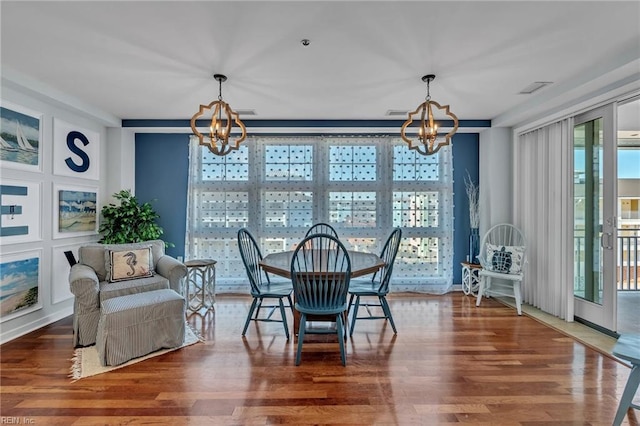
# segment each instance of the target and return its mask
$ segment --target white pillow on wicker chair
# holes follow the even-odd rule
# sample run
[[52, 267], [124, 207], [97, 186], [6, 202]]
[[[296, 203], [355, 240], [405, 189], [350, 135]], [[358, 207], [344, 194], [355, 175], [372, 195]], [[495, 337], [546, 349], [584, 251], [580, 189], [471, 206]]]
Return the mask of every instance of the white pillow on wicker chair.
[[508, 274], [517, 274], [521, 273], [523, 264], [525, 248], [524, 246], [514, 246], [494, 245], [487, 242], [485, 260], [486, 268], [490, 271]]

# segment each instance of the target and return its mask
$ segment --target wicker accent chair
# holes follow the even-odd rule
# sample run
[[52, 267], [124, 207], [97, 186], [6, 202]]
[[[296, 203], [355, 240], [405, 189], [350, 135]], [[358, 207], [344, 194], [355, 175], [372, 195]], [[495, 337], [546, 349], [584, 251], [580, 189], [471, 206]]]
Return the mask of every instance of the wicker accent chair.
[[524, 269], [526, 262], [526, 241], [522, 232], [514, 225], [503, 223], [494, 226], [487, 231], [482, 240], [479, 258], [482, 268], [479, 272], [480, 283], [476, 302], [476, 306], [480, 306], [483, 296], [497, 295], [515, 298], [517, 314], [522, 315], [521, 307], [522, 303], [521, 287], [524, 276]]

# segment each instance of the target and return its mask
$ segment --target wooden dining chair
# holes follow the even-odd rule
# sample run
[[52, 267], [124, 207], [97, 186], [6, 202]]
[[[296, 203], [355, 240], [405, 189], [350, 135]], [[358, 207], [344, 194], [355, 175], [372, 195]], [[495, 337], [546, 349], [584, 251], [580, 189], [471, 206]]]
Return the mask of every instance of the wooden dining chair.
[[[259, 263], [262, 259], [262, 255], [258, 245], [252, 234], [247, 229], [243, 228], [238, 231], [238, 246], [246, 271], [250, 286], [250, 292], [253, 298], [245, 323], [242, 334], [244, 336], [251, 321], [274, 322], [282, 322], [284, 327], [285, 333], [288, 341], [290, 336], [283, 299], [286, 298], [293, 313], [293, 305], [291, 297], [293, 289], [292, 285], [290, 281], [282, 282], [273, 282], [266, 271], [262, 270]], [[263, 305], [263, 299], [278, 299], [278, 305]], [[271, 308], [266, 317], [260, 317], [260, 308]], [[280, 311], [281, 319], [275, 319], [271, 317], [277, 307]]]
[[305, 237], [309, 236], [313, 234], [328, 234], [335, 237], [335, 238], [339, 238], [336, 230], [330, 225], [326, 223], [317, 223], [310, 227], [306, 233]]
[[[298, 342], [295, 365], [299, 365], [301, 360], [301, 354], [305, 333], [318, 334], [336, 333], [338, 339], [342, 364], [346, 366], [346, 358], [344, 344], [346, 334], [344, 320], [347, 307], [347, 294], [349, 286], [351, 271], [351, 262], [347, 251], [343, 244], [336, 238], [328, 234], [314, 234], [307, 237], [300, 242], [294, 252], [291, 263], [291, 274], [294, 292], [295, 308], [301, 314], [298, 338]], [[317, 315], [334, 317], [336, 325], [335, 330], [327, 329], [307, 328], [307, 317]]]
[[[351, 323], [350, 334], [352, 337], [357, 319], [367, 320], [374, 319], [385, 319], [391, 324], [394, 334], [398, 334], [396, 328], [386, 297], [389, 291], [389, 285], [395, 260], [402, 236], [402, 232], [400, 228], [395, 228], [388, 237], [382, 250], [380, 256], [384, 262], [384, 266], [373, 275], [371, 279], [361, 280], [351, 280], [349, 291], [350, 296], [349, 303], [349, 312], [351, 311], [351, 307], [354, 306]], [[373, 302], [361, 303], [361, 297], [377, 297], [378, 302]], [[367, 316], [358, 317], [358, 311], [361, 306], [365, 307], [368, 314]], [[376, 307], [382, 310], [382, 315], [375, 315], [369, 308]]]

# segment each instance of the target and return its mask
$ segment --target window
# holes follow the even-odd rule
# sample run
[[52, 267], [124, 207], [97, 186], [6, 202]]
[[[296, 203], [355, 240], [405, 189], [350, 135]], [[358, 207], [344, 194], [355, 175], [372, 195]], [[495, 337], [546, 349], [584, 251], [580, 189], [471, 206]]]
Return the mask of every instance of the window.
[[212, 258], [217, 260], [217, 286], [222, 291], [246, 291], [246, 274], [237, 248], [236, 233], [242, 227], [247, 227], [258, 241], [263, 254], [293, 249], [313, 223], [328, 222], [335, 228], [348, 249], [379, 253], [392, 229], [397, 226], [403, 228], [403, 237], [394, 269], [392, 290], [446, 292], [452, 284], [453, 222], [451, 163], [449, 146], [433, 156], [423, 156], [407, 149], [396, 137], [323, 137], [293, 136], [289, 137], [250, 137], [239, 150], [224, 157], [215, 156], [195, 141], [191, 142], [191, 154], [186, 253], [188, 258]]

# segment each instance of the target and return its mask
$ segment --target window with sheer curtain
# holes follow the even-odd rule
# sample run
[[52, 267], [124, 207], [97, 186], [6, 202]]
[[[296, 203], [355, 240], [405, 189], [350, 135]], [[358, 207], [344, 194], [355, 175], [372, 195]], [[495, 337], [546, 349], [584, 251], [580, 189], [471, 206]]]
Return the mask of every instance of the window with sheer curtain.
[[217, 290], [224, 292], [246, 291], [246, 275], [237, 246], [237, 230], [247, 227], [257, 240], [263, 254], [294, 249], [311, 225], [318, 222], [330, 223], [336, 229], [347, 249], [379, 253], [394, 227], [402, 227], [403, 237], [393, 271], [392, 291], [418, 291], [443, 294], [452, 287], [453, 230], [453, 207], [451, 154], [449, 146], [432, 156], [423, 156], [407, 149], [399, 139], [387, 137], [288, 136], [284, 137], [249, 137], [239, 150], [223, 157], [216, 156], [192, 138], [190, 146], [190, 169], [187, 214], [186, 259], [211, 258], [216, 260]]

